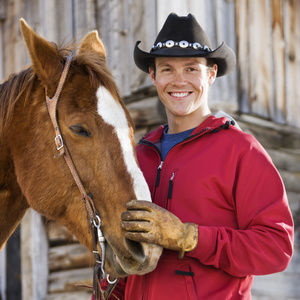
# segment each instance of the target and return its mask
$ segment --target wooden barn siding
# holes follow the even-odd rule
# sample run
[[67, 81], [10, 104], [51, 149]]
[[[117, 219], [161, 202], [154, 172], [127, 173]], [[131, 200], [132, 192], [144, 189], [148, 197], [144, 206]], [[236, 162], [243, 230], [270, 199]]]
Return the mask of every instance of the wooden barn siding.
[[299, 116], [300, 108], [300, 84], [299, 86], [300, 78], [300, 0], [291, 0], [284, 6], [285, 24], [284, 30], [286, 39], [286, 56], [285, 58], [287, 67], [286, 68], [286, 76], [285, 80], [287, 97], [287, 123], [300, 128], [300, 120]]
[[262, 0], [256, 1], [236, 0], [236, 25], [238, 64], [238, 95], [240, 111], [246, 113], [256, 114], [281, 124], [288, 124], [300, 128], [299, 107], [300, 86], [297, 83], [300, 79], [300, 2], [296, 0]]
[[[165, 121], [165, 115], [157, 112], [160, 107], [154, 89], [148, 76], [136, 68], [133, 62], [132, 51], [136, 40], [142, 40], [141, 48], [148, 52], [167, 15], [172, 11], [182, 15], [193, 12], [210, 37], [214, 48], [224, 40], [238, 53], [238, 68], [228, 76], [218, 79], [210, 94], [212, 109], [221, 108], [230, 112], [240, 111], [295, 126], [300, 127], [299, 76], [299, 53], [300, 7], [299, 0], [189, 0], [183, 1], [155, 0], [63, 0], [2, 0], [0, 6], [0, 80], [13, 72], [17, 71], [30, 61], [19, 28], [19, 18], [24, 17], [31, 26], [45, 37], [60, 44], [73, 38], [79, 41], [90, 29], [98, 29], [107, 49], [108, 62], [137, 126], [137, 138], [155, 125]], [[73, 242], [69, 245], [70, 236], [66, 233], [56, 236], [61, 227], [54, 228], [52, 221], [47, 225], [50, 248], [48, 257], [49, 269], [46, 262], [41, 263], [45, 258], [44, 246], [49, 247], [44, 240], [45, 234], [39, 233], [37, 224], [44, 224], [36, 213], [30, 211], [23, 221], [21, 233], [24, 272], [23, 285], [23, 299], [41, 299], [46, 295], [43, 277], [50, 272], [48, 279], [48, 294], [45, 299], [90, 299], [90, 293], [74, 287], [74, 282], [89, 283], [91, 271], [90, 266], [92, 262], [84, 247]], [[299, 255], [300, 193], [298, 186], [300, 170], [299, 163], [299, 134], [288, 127], [276, 127], [273, 122], [265, 123], [260, 119], [245, 115], [235, 114], [244, 130], [253, 133], [262, 142], [278, 165], [287, 187], [296, 223], [296, 248], [292, 263], [285, 272], [274, 275], [259, 277], [255, 280], [253, 291], [253, 300], [270, 299], [300, 299], [299, 274], [300, 259]], [[0, 252], [0, 264], [4, 253]], [[24, 263], [25, 255], [29, 256]]]

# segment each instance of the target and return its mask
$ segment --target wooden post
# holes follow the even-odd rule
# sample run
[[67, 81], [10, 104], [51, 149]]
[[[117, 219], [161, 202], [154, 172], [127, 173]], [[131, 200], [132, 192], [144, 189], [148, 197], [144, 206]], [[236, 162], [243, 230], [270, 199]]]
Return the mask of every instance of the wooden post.
[[25, 215], [21, 223], [21, 265], [22, 287], [22, 300], [32, 299], [33, 300], [41, 300], [47, 295], [48, 273], [48, 244], [46, 230], [41, 216], [36, 212], [30, 209]]
[[6, 300], [6, 246], [4, 246], [0, 253], [0, 299], [2, 300]]

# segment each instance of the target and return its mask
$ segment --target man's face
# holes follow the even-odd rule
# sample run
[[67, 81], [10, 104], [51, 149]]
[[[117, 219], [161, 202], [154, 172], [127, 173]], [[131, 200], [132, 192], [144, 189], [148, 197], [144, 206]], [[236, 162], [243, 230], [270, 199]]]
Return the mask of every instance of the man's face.
[[179, 57], [159, 57], [155, 59], [156, 71], [154, 75], [154, 70], [150, 69], [150, 74], [152, 81], [156, 88], [159, 96], [166, 109], [168, 117], [185, 116], [195, 113], [205, 113], [208, 107], [207, 104], [207, 97], [209, 85], [212, 84], [216, 76], [217, 70], [217, 65], [209, 69], [206, 65], [206, 59], [199, 57], [185, 58]]

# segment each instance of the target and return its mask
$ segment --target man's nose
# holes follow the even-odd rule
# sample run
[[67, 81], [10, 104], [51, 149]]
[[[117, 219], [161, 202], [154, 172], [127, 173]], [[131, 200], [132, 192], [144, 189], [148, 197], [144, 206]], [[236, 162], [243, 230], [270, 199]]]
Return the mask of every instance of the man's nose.
[[174, 75], [174, 77], [172, 83], [175, 86], [185, 86], [187, 83], [186, 79], [183, 73], [181, 72], [176, 72]]

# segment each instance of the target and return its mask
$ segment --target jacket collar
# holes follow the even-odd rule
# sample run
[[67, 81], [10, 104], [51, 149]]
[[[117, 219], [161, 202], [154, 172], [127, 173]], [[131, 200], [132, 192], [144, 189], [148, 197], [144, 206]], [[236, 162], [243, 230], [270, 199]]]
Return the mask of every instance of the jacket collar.
[[[211, 132], [215, 132], [227, 127], [227, 128], [231, 125], [233, 125], [231, 120], [225, 117], [217, 117], [213, 115], [211, 116], [210, 116], [203, 122], [192, 132], [191, 136], [203, 133], [205, 134]], [[160, 142], [164, 130], [167, 125], [161, 125], [155, 130], [145, 135], [141, 140], [146, 140], [155, 144], [156, 143]]]

